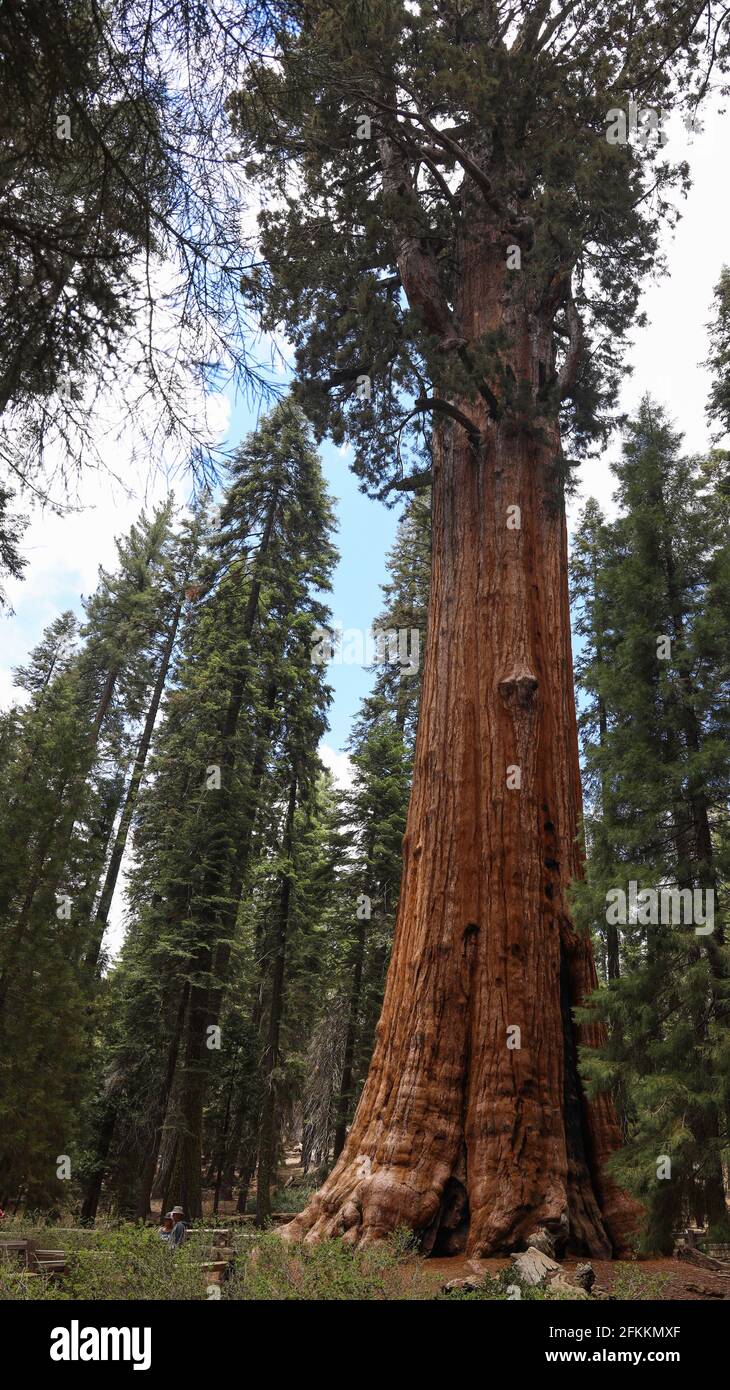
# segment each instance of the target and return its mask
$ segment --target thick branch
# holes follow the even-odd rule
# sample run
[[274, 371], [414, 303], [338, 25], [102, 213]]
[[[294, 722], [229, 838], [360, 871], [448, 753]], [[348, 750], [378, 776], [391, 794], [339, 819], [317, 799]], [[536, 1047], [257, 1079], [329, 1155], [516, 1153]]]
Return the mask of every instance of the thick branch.
[[583, 324], [570, 291], [566, 300], [565, 311], [569, 332], [569, 340], [565, 358], [557, 378], [558, 389], [561, 401], [571, 395], [576, 378], [582, 352], [583, 342]]
[[415, 401], [412, 414], [431, 412], [444, 414], [459, 424], [467, 431], [474, 447], [478, 447], [482, 439], [481, 432], [469, 417], [448, 401], [438, 397], [426, 397], [422, 396]]
[[[436, 258], [432, 251], [425, 250], [422, 239], [403, 225], [398, 226], [394, 216], [393, 235], [396, 260], [402, 284], [411, 308], [419, 312], [428, 331], [438, 338], [440, 351], [451, 351], [462, 345], [464, 341], [444, 294]], [[383, 172], [383, 189], [392, 199], [402, 198], [405, 192], [413, 193], [411, 176], [407, 161], [389, 136], [383, 135], [378, 142]]]
[[402, 492], [414, 492], [424, 489], [432, 484], [432, 470], [429, 469], [416, 472], [403, 478], [389, 484], [389, 490], [396, 490]]
[[[381, 109], [410, 122], [416, 122], [428, 133], [436, 148], [443, 148], [470, 176], [485, 195], [492, 206], [494, 195], [493, 185], [487, 174], [462, 145], [451, 137], [445, 129], [439, 129], [420, 111], [408, 111], [396, 106], [390, 106], [370, 96], [370, 100]], [[415, 95], [408, 87], [401, 76], [400, 82], [402, 87], [415, 100]], [[404, 126], [398, 126], [398, 135], [404, 133]]]
[[360, 364], [335, 371], [330, 376], [319, 381], [315, 378], [310, 381], [312, 385], [316, 384], [327, 390], [355, 381], [361, 376], [369, 375], [369, 364]]

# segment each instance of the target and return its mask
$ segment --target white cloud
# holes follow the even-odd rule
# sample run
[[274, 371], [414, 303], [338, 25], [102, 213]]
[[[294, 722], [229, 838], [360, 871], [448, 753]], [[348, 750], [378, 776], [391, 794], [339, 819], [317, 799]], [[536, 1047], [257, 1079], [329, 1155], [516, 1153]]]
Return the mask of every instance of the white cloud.
[[349, 789], [353, 786], [354, 772], [350, 758], [346, 753], [335, 750], [323, 741], [318, 748], [319, 755], [326, 768], [330, 771], [337, 786], [343, 789]]
[[[623, 382], [620, 398], [622, 408], [633, 413], [646, 391], [665, 407], [677, 428], [684, 433], [686, 452], [700, 451], [708, 446], [710, 432], [704, 414], [710, 387], [709, 373], [701, 364], [709, 352], [706, 325], [710, 318], [713, 293], [723, 263], [730, 260], [727, 231], [730, 214], [730, 184], [724, 175], [730, 136], [730, 114], [706, 113], [703, 133], [690, 138], [676, 117], [669, 124], [671, 139], [668, 155], [688, 159], [693, 185], [682, 208], [682, 217], [672, 238], [665, 237], [663, 247], [667, 263], [667, 274], [647, 284], [640, 306], [650, 320], [645, 328], [635, 331], [629, 360], [635, 372]], [[616, 483], [609, 469], [610, 459], [620, 456], [620, 439], [614, 439], [605, 458], [583, 465], [578, 498], [569, 508], [569, 523], [572, 529], [577, 515], [588, 496], [594, 496], [609, 516], [615, 512], [612, 496]]]

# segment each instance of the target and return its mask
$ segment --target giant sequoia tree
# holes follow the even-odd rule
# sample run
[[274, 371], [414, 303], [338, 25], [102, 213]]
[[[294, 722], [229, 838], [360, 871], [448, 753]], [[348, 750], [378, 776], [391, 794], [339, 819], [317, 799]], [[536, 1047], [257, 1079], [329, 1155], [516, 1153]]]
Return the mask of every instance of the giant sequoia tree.
[[[431, 1249], [443, 1224], [475, 1254], [513, 1247], [540, 1225], [598, 1255], [624, 1245], [636, 1218], [636, 1208], [607, 1178], [603, 1164], [619, 1139], [609, 1098], [587, 1100], [576, 1067], [576, 1044], [599, 1042], [598, 1030], [574, 1025], [573, 1010], [597, 982], [589, 940], [572, 926], [566, 890], [579, 871], [580, 789], [570, 641], [563, 494], [567, 439], [577, 455], [604, 429], [625, 332], [635, 316], [641, 275], [652, 264], [671, 189], [687, 172], [666, 159], [656, 128], [658, 109], [699, 100], [710, 54], [723, 54], [722, 11], [689, 3], [462, 3], [458, 1], [281, 3], [276, 62], [264, 59], [230, 107], [254, 177], [268, 192], [261, 223], [262, 265], [242, 284], [270, 327], [283, 322], [296, 350], [300, 399], [320, 430], [353, 440], [358, 475], [379, 496], [398, 486], [432, 454], [433, 567], [422, 701], [394, 948], [373, 1063], [346, 1145], [327, 1182], [289, 1232], [368, 1242], [407, 1222]], [[622, 144], [613, 108], [642, 113], [639, 129]]]

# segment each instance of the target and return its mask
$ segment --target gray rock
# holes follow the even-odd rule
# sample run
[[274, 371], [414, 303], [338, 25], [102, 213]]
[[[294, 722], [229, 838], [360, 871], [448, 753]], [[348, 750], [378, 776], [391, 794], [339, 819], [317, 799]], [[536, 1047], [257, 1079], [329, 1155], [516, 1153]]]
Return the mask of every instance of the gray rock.
[[477, 1291], [481, 1286], [481, 1281], [474, 1278], [467, 1277], [454, 1279], [449, 1281], [443, 1286], [441, 1291], [448, 1294], [457, 1291], [463, 1291], [468, 1292]]
[[524, 1283], [532, 1287], [544, 1287], [548, 1278], [557, 1275], [560, 1271], [560, 1266], [551, 1258], [536, 1247], [531, 1245], [525, 1252], [511, 1256], [516, 1274], [522, 1279]]
[[577, 1266], [573, 1274], [572, 1279], [577, 1285], [590, 1293], [595, 1283], [596, 1279], [595, 1273], [590, 1263], [586, 1263]]
[[528, 1247], [532, 1247], [539, 1250], [544, 1254], [551, 1258], [555, 1258], [555, 1242], [548, 1230], [543, 1227], [538, 1229], [528, 1237], [527, 1243]]

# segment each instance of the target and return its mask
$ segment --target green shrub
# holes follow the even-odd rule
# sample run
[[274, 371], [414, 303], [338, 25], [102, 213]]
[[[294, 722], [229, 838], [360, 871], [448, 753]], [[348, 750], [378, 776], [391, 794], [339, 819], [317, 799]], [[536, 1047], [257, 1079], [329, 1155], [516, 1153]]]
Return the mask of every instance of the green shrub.
[[22, 1238], [29, 1237], [42, 1247], [64, 1248], [68, 1257], [64, 1274], [28, 1276], [19, 1263], [10, 1260], [0, 1263], [0, 1299], [33, 1299], [37, 1298], [107, 1300], [113, 1299], [184, 1300], [205, 1299], [207, 1282], [200, 1263], [206, 1256], [205, 1247], [192, 1240], [174, 1250], [161, 1241], [155, 1229], [130, 1226], [116, 1231], [105, 1231], [90, 1240], [83, 1230], [64, 1232], [61, 1240], [57, 1232], [32, 1227], [23, 1231]]
[[286, 1243], [274, 1234], [266, 1233], [255, 1238], [237, 1262], [234, 1275], [223, 1287], [222, 1296], [227, 1299], [259, 1301], [285, 1300], [328, 1301], [336, 1300], [367, 1301], [421, 1300], [433, 1297], [433, 1282], [426, 1277], [423, 1262], [413, 1253], [405, 1253], [393, 1239], [362, 1250], [354, 1249], [337, 1240], [324, 1241], [316, 1245]]
[[19, 1261], [0, 1260], [0, 1301], [64, 1300], [70, 1297], [57, 1280], [45, 1275], [33, 1275], [26, 1271]]
[[439, 1293], [439, 1299], [450, 1301], [514, 1301], [518, 1296], [520, 1301], [554, 1301], [558, 1295], [551, 1295], [549, 1291], [528, 1285], [516, 1275], [512, 1267], [506, 1267], [494, 1275], [484, 1274], [478, 1288], [473, 1290], [459, 1289]]
[[665, 1274], [643, 1271], [635, 1264], [621, 1263], [617, 1265], [611, 1288], [612, 1296], [617, 1299], [629, 1301], [638, 1300], [657, 1300], [662, 1298], [669, 1276]]
[[[271, 1210], [276, 1213], [289, 1213], [296, 1214], [305, 1208], [310, 1198], [317, 1189], [317, 1180], [312, 1180], [277, 1189], [271, 1194]], [[255, 1197], [252, 1197], [247, 1205], [247, 1210], [255, 1211]]]

